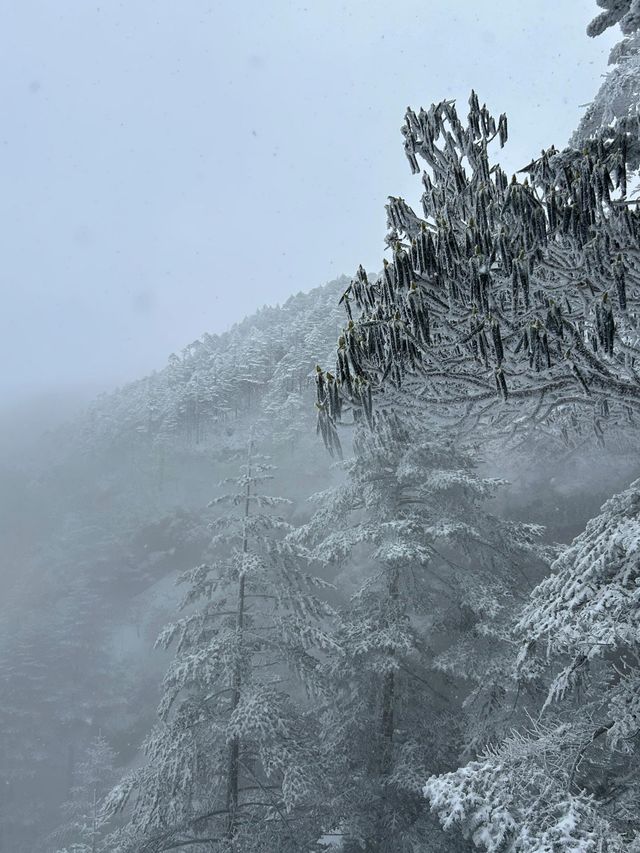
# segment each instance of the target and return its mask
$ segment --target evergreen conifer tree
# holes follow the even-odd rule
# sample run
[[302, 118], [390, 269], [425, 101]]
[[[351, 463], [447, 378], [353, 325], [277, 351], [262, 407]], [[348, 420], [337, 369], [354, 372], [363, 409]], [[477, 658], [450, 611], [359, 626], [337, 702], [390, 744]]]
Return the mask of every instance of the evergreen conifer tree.
[[107, 816], [103, 809], [104, 798], [116, 780], [114, 765], [115, 753], [103, 736], [99, 735], [89, 743], [82, 761], [76, 767], [70, 799], [62, 806], [66, 822], [51, 836], [50, 841], [57, 841], [59, 853], [107, 853], [104, 841], [108, 825]]
[[363, 428], [356, 437], [356, 456], [345, 463], [347, 482], [316, 496], [321, 506], [311, 522], [293, 535], [313, 544], [317, 556], [330, 563], [349, 560], [339, 583], [354, 592], [342, 610], [335, 637], [339, 651], [330, 655], [325, 666], [334, 689], [323, 715], [323, 739], [336, 771], [332, 803], [334, 830], [343, 834], [345, 849], [384, 853], [445, 849], [446, 842], [432, 824], [421, 800], [424, 769], [451, 766], [465, 747], [472, 753], [512, 722], [516, 685], [508, 678], [516, 662], [508, 641], [511, 608], [524, 588], [540, 577], [545, 565], [545, 548], [540, 544], [540, 528], [498, 519], [485, 506], [502, 484], [479, 475], [473, 454], [442, 435], [423, 435], [390, 416], [373, 432]]
[[429, 779], [424, 790], [446, 828], [457, 825], [486, 853], [508, 850], [529, 852], [562, 850], [617, 853], [640, 850], [640, 776], [638, 756], [640, 744], [640, 480], [604, 504], [601, 511], [554, 563], [551, 574], [535, 588], [519, 619], [518, 627], [523, 642], [518, 669], [523, 680], [546, 678], [550, 686], [540, 717], [474, 762], [452, 773]]
[[145, 742], [146, 764], [127, 777], [109, 796], [108, 809], [119, 810], [132, 801], [127, 823], [111, 840], [113, 851], [159, 851], [188, 847], [195, 851], [229, 851], [233, 853], [272, 850], [296, 852], [317, 839], [313, 817], [321, 766], [313, 719], [304, 701], [304, 689], [311, 695], [319, 690], [317, 651], [332, 645], [321, 625], [329, 610], [312, 592], [324, 583], [304, 571], [307, 555], [281, 539], [290, 526], [270, 511], [288, 502], [263, 493], [259, 487], [272, 477], [272, 466], [253, 450], [253, 440], [239, 476], [229, 479], [230, 492], [212, 502], [230, 510], [213, 521], [208, 561], [179, 578], [188, 588], [182, 605], [187, 615], [164, 630], [157, 643], [163, 647], [175, 646], [175, 658], [165, 677], [159, 724]]

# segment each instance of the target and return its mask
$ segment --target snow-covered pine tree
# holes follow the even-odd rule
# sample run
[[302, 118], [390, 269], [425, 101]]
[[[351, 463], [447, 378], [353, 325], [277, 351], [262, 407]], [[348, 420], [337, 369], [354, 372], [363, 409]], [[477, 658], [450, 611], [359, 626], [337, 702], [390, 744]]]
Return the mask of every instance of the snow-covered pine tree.
[[143, 745], [147, 763], [127, 776], [108, 798], [108, 808], [113, 812], [129, 806], [127, 825], [111, 837], [112, 851], [162, 851], [188, 846], [195, 853], [217, 851], [244, 853], [271, 850], [298, 852], [317, 840], [313, 818], [321, 770], [315, 724], [303, 700], [305, 688], [310, 694], [319, 689], [317, 651], [332, 647], [322, 625], [330, 610], [312, 592], [324, 583], [306, 572], [307, 555], [281, 538], [291, 528], [286, 521], [270, 512], [288, 501], [261, 493], [261, 485], [273, 476], [273, 465], [254, 451], [252, 442], [240, 475], [226, 481], [232, 490], [211, 503], [228, 507], [229, 512], [214, 520], [208, 561], [178, 579], [188, 587], [182, 606], [187, 615], [165, 629], [157, 642], [162, 647], [175, 646], [175, 658], [166, 675], [159, 711], [160, 722]]
[[50, 836], [49, 843], [55, 842], [57, 853], [107, 853], [108, 849], [104, 843], [108, 822], [103, 806], [104, 799], [116, 780], [116, 772], [114, 767], [115, 753], [104, 737], [98, 735], [88, 745], [84, 756], [75, 769], [73, 786], [70, 799], [61, 807], [66, 821]]
[[524, 643], [518, 667], [522, 677], [537, 677], [549, 667], [554, 674], [540, 720], [476, 761], [453, 773], [429, 779], [425, 792], [446, 828], [457, 824], [487, 853], [509, 850], [529, 852], [561, 850], [618, 853], [640, 850], [640, 619], [640, 481], [635, 481], [625, 492], [610, 499], [552, 566], [552, 574], [536, 587], [517, 624]]
[[348, 479], [341, 485], [315, 496], [320, 506], [310, 523], [295, 532], [324, 561], [347, 564], [338, 581], [354, 593], [341, 613], [336, 635], [339, 651], [330, 656], [325, 666], [334, 689], [323, 715], [323, 739], [335, 772], [332, 802], [333, 832], [343, 834], [345, 849], [384, 853], [435, 851], [448, 843], [434, 826], [420, 798], [425, 768], [450, 767], [465, 744], [472, 751], [513, 721], [515, 686], [508, 680], [516, 659], [506, 641], [511, 612], [523, 589], [532, 586], [545, 567], [545, 548], [539, 543], [540, 528], [498, 519], [485, 506], [503, 483], [480, 476], [473, 452], [442, 436], [421, 434], [392, 416], [383, 420], [374, 432], [362, 428], [355, 442], [356, 456], [344, 464]]
[[627, 127], [610, 137], [586, 141], [582, 150], [549, 148], [522, 170], [525, 179], [511, 178], [489, 160], [491, 142], [506, 143], [507, 118], [495, 119], [472, 91], [467, 121], [460, 119], [454, 102], [444, 101], [418, 113], [408, 108], [403, 127], [404, 147], [412, 172], [418, 174], [424, 161], [421, 217], [401, 198], [389, 198], [387, 243], [392, 255], [379, 277], [370, 278], [362, 266], [342, 297], [348, 323], [339, 339], [335, 372], [317, 374], [320, 426], [328, 445], [336, 438], [335, 425], [346, 408], [366, 412], [383, 389], [387, 406], [400, 393], [403, 413], [415, 408], [455, 420], [463, 413], [472, 418], [474, 427], [485, 424], [508, 435], [530, 433], [531, 423], [555, 424], [555, 432], [568, 441], [576, 429], [601, 440], [605, 427], [624, 426], [640, 412], [638, 321], [640, 314], [640, 211], [627, 197], [628, 162], [639, 140]]
[[[638, 123], [640, 116], [640, 4], [635, 0], [596, 0], [603, 11], [588, 25], [587, 32], [590, 37], [598, 36], [611, 27], [619, 25], [624, 37], [611, 51], [609, 58], [610, 70], [572, 137], [571, 144], [574, 148], [580, 148], [586, 140], [599, 136], [610, 137], [619, 130], [620, 126], [627, 127], [637, 139], [640, 134]], [[630, 156], [630, 163], [635, 169], [640, 163], [637, 147]]]

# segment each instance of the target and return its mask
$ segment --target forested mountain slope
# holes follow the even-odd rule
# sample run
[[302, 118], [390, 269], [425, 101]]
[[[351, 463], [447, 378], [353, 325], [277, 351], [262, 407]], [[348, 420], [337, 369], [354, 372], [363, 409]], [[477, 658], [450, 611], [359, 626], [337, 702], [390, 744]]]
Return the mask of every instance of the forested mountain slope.
[[[293, 296], [281, 306], [265, 307], [220, 335], [205, 334], [176, 354], [171, 354], [166, 368], [96, 400], [79, 426], [88, 447], [101, 449], [125, 445], [130, 448], [147, 444], [196, 447], [204, 445], [209, 447], [224, 434], [228, 435], [240, 419], [248, 418], [256, 422], [267, 419], [271, 423], [285, 407], [294, 418], [282, 440], [294, 441], [303, 419], [312, 420], [313, 412], [306, 411], [297, 417], [289, 397], [300, 398], [306, 394], [317, 361], [330, 354], [345, 318], [337, 300], [350, 281], [343, 277], [320, 288]], [[272, 425], [269, 430], [281, 436]]]
[[[315, 431], [313, 379], [317, 362], [330, 363], [344, 319], [339, 300], [349, 283], [346, 277], [290, 298], [283, 306], [260, 310], [220, 336], [206, 335], [171, 358], [164, 369], [95, 400], [84, 416], [44, 436], [23, 465], [7, 466], [3, 482], [4, 599], [0, 605], [0, 664], [3, 682], [11, 686], [0, 697], [0, 777], [5, 795], [0, 806], [1, 853], [56, 849], [46, 834], [60, 823], [61, 804], [68, 796], [88, 743], [101, 732], [116, 750], [120, 768], [132, 759], [153, 718], [167, 655], [152, 649], [156, 636], [176, 606], [175, 576], [199, 562], [208, 540], [209, 501], [219, 494], [218, 482], [232, 473], [252, 427], [279, 467], [277, 491], [293, 501], [287, 515], [303, 522], [309, 515], [308, 495], [335, 482], [337, 475]], [[608, 473], [593, 471], [591, 496], [572, 491], [571, 482], [540, 463], [522, 465], [523, 459], [488, 460], [488, 470], [511, 468], [517, 483], [496, 505], [505, 513], [551, 524], [547, 538], [576, 532], [598, 504], [623, 479], [614, 455], [607, 459]], [[584, 482], [585, 470], [580, 470], [575, 481]], [[349, 431], [341, 436], [347, 449]]]
[[[220, 335], [206, 335], [170, 357], [165, 368], [98, 399], [76, 420], [43, 436], [24, 459], [6, 460], [0, 483], [0, 584], [0, 853], [154, 853], [186, 847], [197, 853], [312, 853], [337, 844], [344, 853], [467, 853], [474, 846], [494, 853], [636, 851], [638, 781], [638, 484], [596, 508], [639, 473], [624, 452], [636, 443], [640, 401], [640, 210], [628, 195], [637, 162], [634, 86], [620, 89], [615, 69], [609, 81], [622, 100], [602, 95], [615, 114], [592, 112], [579, 148], [549, 149], [511, 180], [490, 158], [489, 146], [507, 143], [507, 116], [495, 119], [472, 91], [466, 118], [449, 100], [405, 115], [404, 148], [413, 174], [423, 173], [422, 217], [399, 197], [388, 197], [387, 257], [380, 275], [357, 273], [260, 311]], [[640, 0], [601, 0], [594, 32], [621, 21], [629, 59], [616, 70], [633, 81]]]
[[266, 307], [221, 335], [206, 335], [169, 359], [166, 368], [97, 399], [80, 418], [43, 436], [24, 459], [5, 464], [2, 480], [2, 600], [0, 604], [0, 668], [5, 689], [0, 696], [0, 843], [2, 853], [34, 850], [36, 841], [59, 821], [60, 802], [66, 799], [83, 745], [99, 730], [108, 735], [125, 762], [137, 747], [154, 711], [165, 659], [151, 649], [158, 631], [175, 605], [174, 576], [198, 562], [207, 539], [208, 502], [219, 493], [218, 485], [235, 463], [234, 457], [253, 427], [281, 465], [280, 490], [294, 500], [292, 512], [298, 512], [308, 494], [332, 476], [320, 442], [315, 438], [312, 378], [318, 359], [329, 355], [341, 321], [338, 299], [348, 283], [344, 278], [291, 298], [280, 307]]

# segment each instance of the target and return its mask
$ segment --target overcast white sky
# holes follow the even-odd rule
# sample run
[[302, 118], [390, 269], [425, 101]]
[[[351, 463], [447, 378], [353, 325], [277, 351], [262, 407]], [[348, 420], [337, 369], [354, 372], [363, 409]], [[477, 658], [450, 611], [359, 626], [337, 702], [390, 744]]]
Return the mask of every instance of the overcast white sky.
[[220, 332], [258, 307], [354, 271], [359, 261], [375, 271], [382, 263], [386, 195], [402, 195], [415, 204], [420, 182], [410, 176], [398, 132], [407, 104], [419, 108], [447, 96], [466, 100], [473, 85], [495, 113], [509, 113], [511, 139], [501, 158], [510, 170], [523, 165], [544, 146], [564, 144], [598, 85], [615, 32], [590, 41], [584, 29], [597, 10], [594, 0], [331, 0], [244, 0], [243, 4], [211, 0], [19, 0], [2, 4], [0, 67], [0, 395], [3, 400], [42, 392], [114, 385], [163, 366], [167, 358], [204, 332]]

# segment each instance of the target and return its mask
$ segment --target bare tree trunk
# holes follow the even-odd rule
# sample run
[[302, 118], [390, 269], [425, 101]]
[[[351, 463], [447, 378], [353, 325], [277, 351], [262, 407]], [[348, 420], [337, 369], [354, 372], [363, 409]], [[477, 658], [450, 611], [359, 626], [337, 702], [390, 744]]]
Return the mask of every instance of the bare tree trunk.
[[67, 756], [66, 779], [66, 787], [67, 799], [69, 799], [71, 795], [71, 791], [73, 787], [75, 767], [75, 753], [74, 744], [70, 742], [67, 747]]
[[[390, 669], [384, 674], [382, 689], [382, 700], [380, 730], [379, 772], [381, 789], [378, 816], [378, 836], [367, 849], [374, 853], [386, 849], [385, 840], [385, 820], [387, 809], [387, 779], [393, 768], [393, 761], [395, 718], [396, 684], [394, 669]], [[399, 574], [397, 568], [393, 568], [388, 589], [389, 600], [393, 605], [397, 601], [399, 593]]]
[[[251, 484], [253, 444], [253, 437], [249, 443], [247, 462], [247, 479], [244, 516], [244, 524], [242, 544], [242, 565], [240, 571], [238, 591], [236, 623], [236, 637], [239, 653], [242, 645], [242, 635], [244, 626], [245, 590], [244, 560], [248, 550], [248, 538], [247, 521], [250, 514]], [[232, 739], [229, 746], [226, 805], [228, 812], [227, 837], [232, 841], [237, 832], [238, 816], [239, 770], [240, 742], [237, 736]], [[233, 690], [231, 702], [231, 713], [235, 710], [239, 704], [242, 685], [242, 678], [240, 662], [238, 661], [233, 682]]]
[[[380, 731], [381, 739], [380, 762], [380, 774], [385, 777], [390, 772], [393, 761], [393, 739], [395, 723], [395, 669], [390, 669], [385, 674], [383, 679], [381, 727]], [[399, 593], [399, 574], [398, 569], [393, 568], [389, 581], [388, 594], [390, 602], [394, 605], [397, 601]]]
[[393, 761], [393, 740], [395, 720], [394, 718], [395, 702], [395, 674], [392, 670], [384, 674], [382, 697], [381, 740], [380, 767], [380, 772], [383, 777], [387, 776], [391, 769]]

